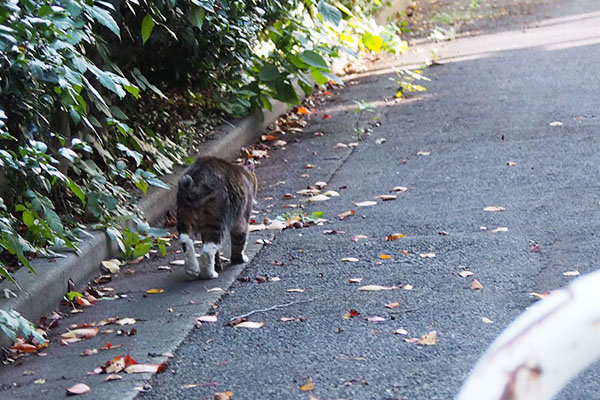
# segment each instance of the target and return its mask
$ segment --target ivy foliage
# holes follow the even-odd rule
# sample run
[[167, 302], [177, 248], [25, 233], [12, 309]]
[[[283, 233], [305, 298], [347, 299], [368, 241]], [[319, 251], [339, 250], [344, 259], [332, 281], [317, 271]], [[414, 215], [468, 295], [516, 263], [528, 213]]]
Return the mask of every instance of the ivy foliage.
[[363, 51], [401, 51], [407, 44], [401, 41], [394, 26], [379, 27], [367, 15], [381, 4], [377, 1], [355, 0], [336, 1], [290, 0], [0, 0], [0, 275], [16, 284], [6, 265], [21, 264], [31, 269], [30, 259], [32, 255], [60, 256], [59, 250], [78, 250], [78, 243], [90, 229], [104, 229], [128, 258], [148, 252], [152, 243], [164, 232], [149, 227], [139, 214], [135, 200], [152, 186], [169, 189], [158, 177], [173, 170], [174, 165], [183, 163], [197, 142], [198, 132], [183, 123], [163, 123], [182, 103], [194, 113], [210, 110], [218, 115], [238, 117], [271, 108], [272, 99], [299, 105], [301, 93], [311, 94], [315, 80], [319, 85], [329, 81], [342, 82], [329, 69], [330, 61], [344, 52], [354, 56]]

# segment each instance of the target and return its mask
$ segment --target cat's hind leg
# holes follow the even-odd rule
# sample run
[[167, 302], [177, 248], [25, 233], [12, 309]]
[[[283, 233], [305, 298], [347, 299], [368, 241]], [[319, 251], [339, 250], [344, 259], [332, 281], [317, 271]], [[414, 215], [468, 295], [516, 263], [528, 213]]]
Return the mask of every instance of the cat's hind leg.
[[205, 279], [213, 279], [218, 277], [218, 274], [215, 269], [215, 261], [216, 257], [219, 257], [219, 251], [222, 240], [222, 235], [218, 233], [220, 229], [212, 232], [202, 232], [203, 247], [199, 257], [200, 265], [200, 278]]
[[244, 252], [247, 240], [248, 232], [246, 227], [246, 230], [232, 230], [230, 235], [231, 239], [231, 264], [238, 264], [245, 263], [249, 261], [249, 259]]

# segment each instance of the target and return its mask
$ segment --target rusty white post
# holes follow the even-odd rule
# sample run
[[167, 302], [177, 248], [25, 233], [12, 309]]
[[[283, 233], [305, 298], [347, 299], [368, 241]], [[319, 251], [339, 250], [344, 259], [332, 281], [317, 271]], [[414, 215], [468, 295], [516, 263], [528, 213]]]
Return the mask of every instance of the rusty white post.
[[463, 385], [455, 400], [550, 400], [571, 379], [600, 357], [600, 270], [578, 278], [564, 288], [552, 292], [549, 296], [535, 304], [510, 324], [492, 344], [487, 351], [480, 359]]

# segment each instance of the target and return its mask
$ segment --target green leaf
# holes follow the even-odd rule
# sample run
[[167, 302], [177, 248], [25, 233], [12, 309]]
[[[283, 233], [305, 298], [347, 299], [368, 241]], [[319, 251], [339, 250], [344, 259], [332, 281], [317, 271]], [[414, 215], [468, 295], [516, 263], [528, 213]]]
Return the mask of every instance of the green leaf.
[[149, 184], [153, 186], [162, 188], [168, 190], [170, 190], [170, 186], [156, 177], [152, 177], [145, 180], [149, 183]]
[[149, 186], [147, 182], [143, 179], [140, 178], [134, 181], [135, 185], [144, 193], [145, 196], [147, 194], [147, 190]]
[[161, 228], [149, 227], [146, 231], [147, 234], [152, 236], [156, 238], [165, 237], [163, 236], [168, 236], [169, 234], [168, 230]]
[[200, 30], [202, 29], [203, 24], [205, 17], [205, 12], [204, 8], [198, 7], [193, 7], [188, 15], [188, 19], [190, 23]]
[[317, 8], [318, 12], [323, 18], [327, 22], [335, 26], [339, 24], [342, 18], [342, 12], [336, 7], [332, 5], [325, 1], [322, 0], [318, 2]]
[[148, 254], [151, 249], [152, 245], [149, 241], [142, 241], [135, 246], [133, 253], [133, 258], [136, 258]]
[[23, 210], [22, 217], [23, 223], [28, 227], [29, 227], [33, 226], [35, 222], [35, 218], [33, 214], [29, 210], [25, 210], [24, 212]]
[[289, 104], [300, 104], [300, 102], [295, 89], [290, 82], [283, 80], [279, 80], [275, 82], [276, 98], [279, 100]]
[[67, 177], [66, 182], [66, 183], [69, 188], [80, 200], [85, 207], [85, 195], [79, 185], [71, 179]]
[[154, 28], [155, 24], [155, 23], [152, 17], [148, 12], [144, 18], [143, 18], [141, 30], [143, 43], [144, 45], [149, 38]]
[[70, 301], [72, 301], [76, 298], [78, 297], [81, 298], [83, 297], [83, 294], [79, 292], [75, 291], [71, 291], [67, 293], [66, 293], [65, 297]]
[[120, 40], [120, 30], [116, 22], [110, 13], [110, 12], [104, 9], [97, 6], [92, 6], [88, 8], [88, 10], [91, 16], [98, 22], [106, 27], [114, 33]]
[[0, 266], [0, 275], [15, 285], [20, 289], [20, 287], [9, 272], [1, 265]]
[[379, 36], [372, 35], [371, 33], [367, 32], [362, 35], [362, 36], [361, 40], [364, 46], [368, 49], [376, 53], [380, 52], [383, 43], [383, 39]]
[[277, 66], [276, 66], [272, 64], [266, 64], [261, 70], [259, 76], [260, 80], [265, 82], [269, 82], [277, 80], [280, 76], [279, 70], [278, 70]]
[[302, 60], [310, 66], [321, 69], [325, 70], [329, 69], [327, 62], [323, 58], [323, 57], [314, 51], [310, 50], [305, 50], [301, 55]]
[[139, 99], [139, 94], [140, 90], [137, 86], [131, 85], [123, 85], [123, 88], [137, 99]]
[[311, 74], [313, 78], [319, 85], [323, 85], [328, 82], [328, 78], [324, 76], [321, 70], [319, 69], [314, 68], [312, 69], [311, 70]]

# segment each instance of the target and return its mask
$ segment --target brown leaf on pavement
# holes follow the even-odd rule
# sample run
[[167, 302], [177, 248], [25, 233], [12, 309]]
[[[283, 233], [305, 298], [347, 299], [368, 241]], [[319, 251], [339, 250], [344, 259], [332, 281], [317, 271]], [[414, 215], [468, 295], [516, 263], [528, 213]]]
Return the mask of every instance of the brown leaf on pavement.
[[300, 390], [303, 391], [311, 391], [315, 389], [312, 379], [313, 378], [309, 378], [307, 382], [299, 387]]
[[65, 339], [89, 339], [97, 335], [99, 329], [97, 326], [92, 328], [87, 328], [77, 329], [65, 332], [60, 336]]
[[396, 200], [398, 196], [394, 195], [384, 194], [386, 195], [380, 195], [375, 197], [376, 199], [380, 199], [383, 201], [387, 201]]
[[488, 212], [501, 212], [506, 211], [506, 209], [505, 207], [497, 206], [489, 206], [484, 208], [483, 207], [483, 211]]
[[360, 202], [354, 202], [354, 204], [358, 207], [367, 207], [377, 205], [377, 202], [373, 201], [364, 201]]
[[476, 279], [475, 279], [471, 282], [470, 287], [473, 290], [478, 290], [483, 289], [484, 286]]
[[435, 345], [437, 340], [437, 332], [434, 330], [421, 337], [416, 343], [420, 345], [424, 345], [428, 346]]
[[341, 213], [337, 215], [340, 220], [342, 220], [349, 216], [356, 215], [356, 212], [353, 210], [348, 210], [348, 211]]
[[395, 286], [391, 286], [371, 285], [367, 285], [359, 288], [357, 289], [360, 291], [387, 291], [397, 289], [397, 287]]
[[393, 241], [403, 238], [407, 236], [405, 234], [397, 233], [393, 233], [395, 234], [391, 234], [386, 237], [386, 241]]

